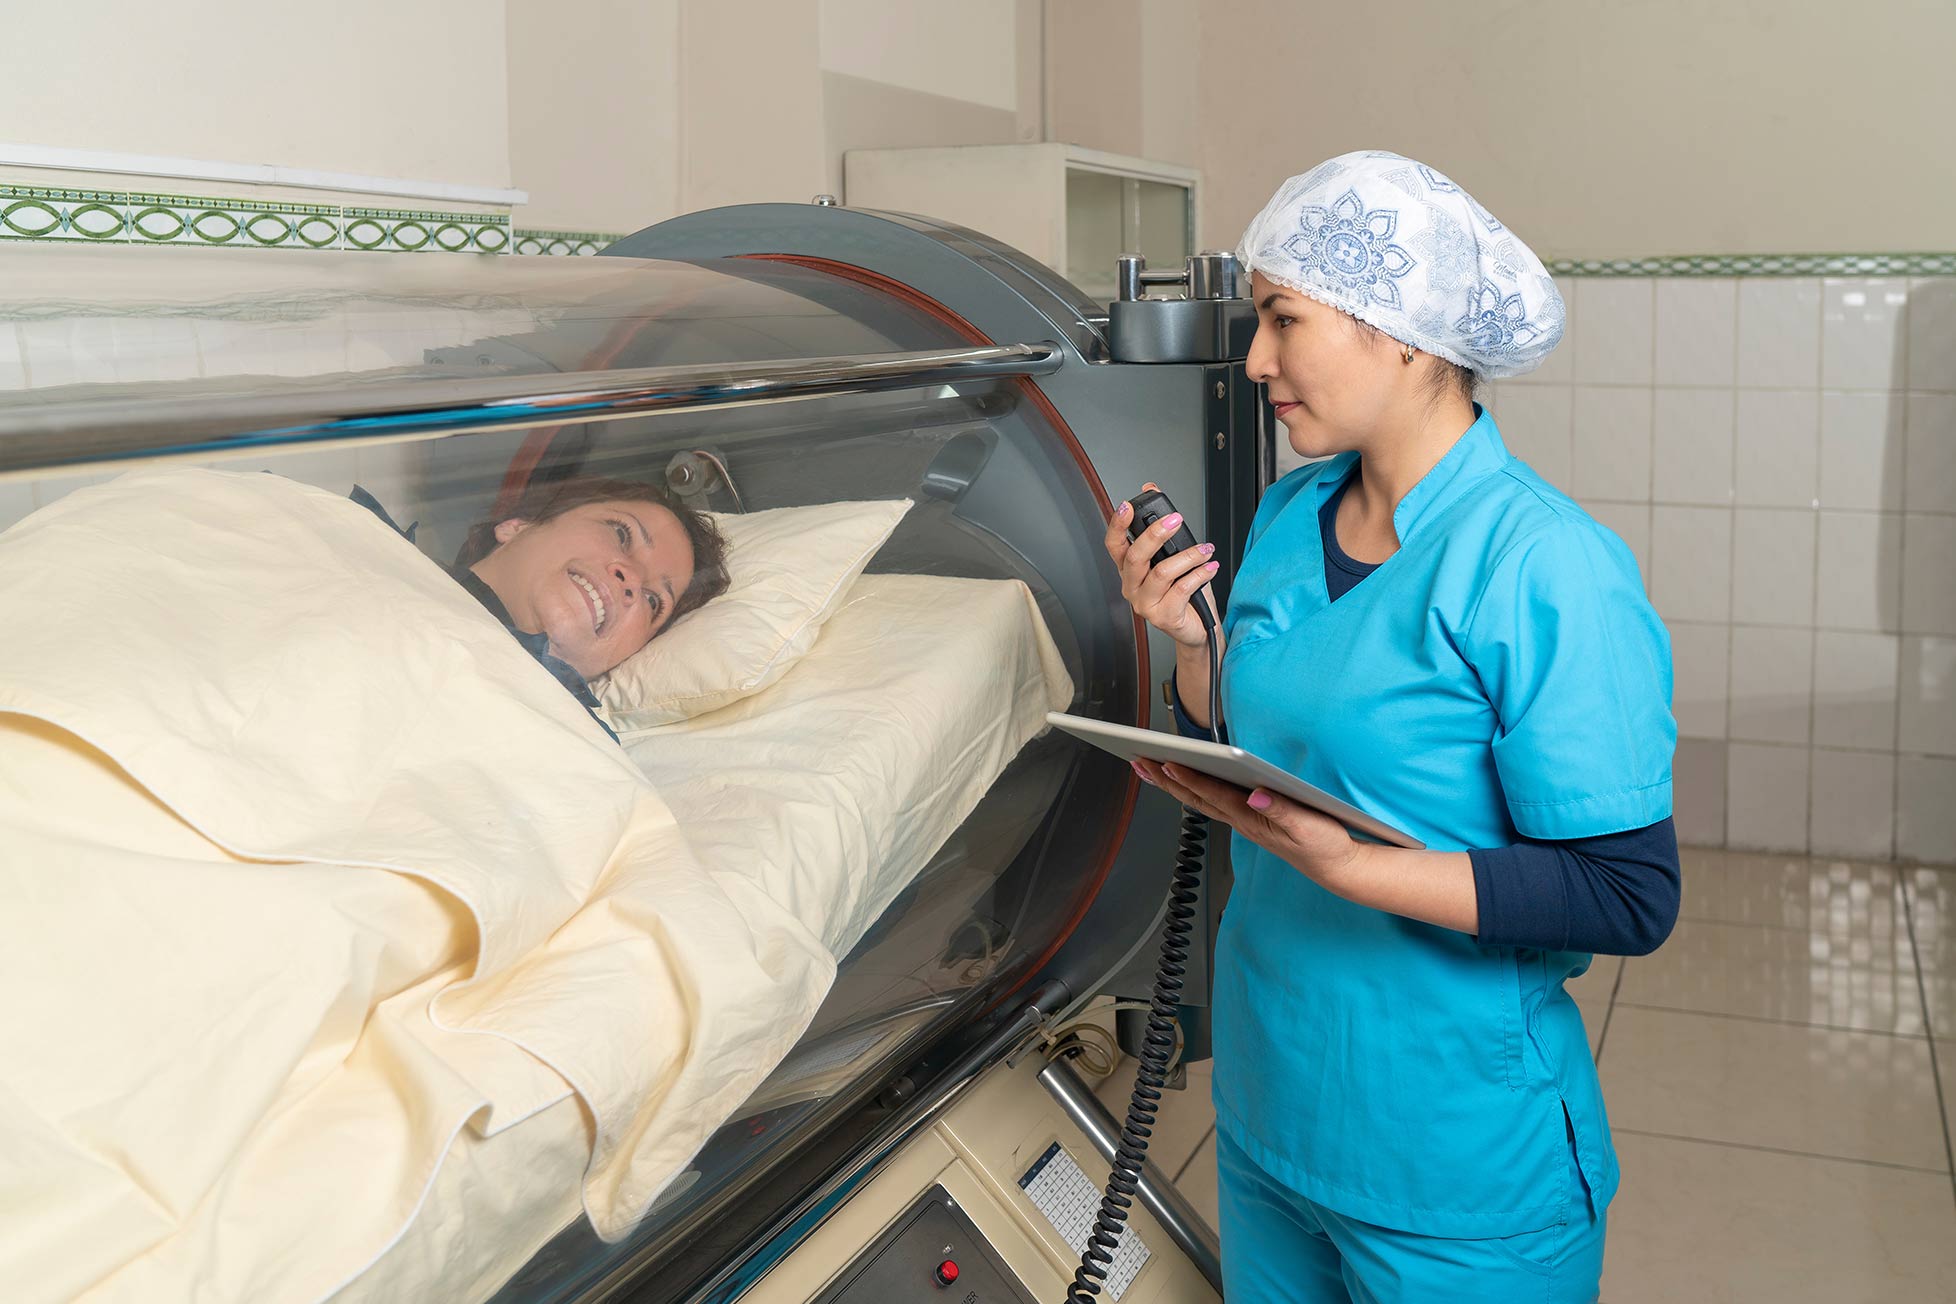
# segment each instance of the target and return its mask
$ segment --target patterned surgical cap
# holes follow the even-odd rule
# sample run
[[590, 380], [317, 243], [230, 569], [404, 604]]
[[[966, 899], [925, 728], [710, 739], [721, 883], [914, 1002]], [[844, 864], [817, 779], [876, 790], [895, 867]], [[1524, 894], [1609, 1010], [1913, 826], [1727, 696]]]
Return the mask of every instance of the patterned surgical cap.
[[1341, 155], [1285, 182], [1243, 235], [1237, 256], [1246, 269], [1367, 322], [1395, 339], [1492, 379], [1522, 375], [1538, 367], [1562, 336], [1566, 309], [1551, 277], [1535, 253], [1462, 189], [1436, 170], [1390, 152], [1368, 151]]

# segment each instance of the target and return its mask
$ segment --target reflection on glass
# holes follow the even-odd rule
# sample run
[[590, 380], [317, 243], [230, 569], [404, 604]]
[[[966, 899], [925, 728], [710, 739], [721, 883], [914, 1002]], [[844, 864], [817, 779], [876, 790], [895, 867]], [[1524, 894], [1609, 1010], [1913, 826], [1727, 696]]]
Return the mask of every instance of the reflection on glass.
[[[397, 1205], [413, 1218], [371, 1247], [370, 1287], [386, 1298], [481, 1297], [564, 1299], [632, 1256], [717, 1227], [780, 1156], [1026, 975], [1066, 929], [1105, 850], [1101, 810], [1118, 779], [1066, 738], [1005, 725], [1031, 710], [1104, 707], [1133, 675], [1131, 633], [1104, 621], [1118, 598], [1096, 558], [1098, 506], [1072, 449], [1015, 381], [989, 381], [406, 443], [279, 449], [229, 461], [225, 501], [300, 504], [265, 516], [267, 546], [208, 549], [179, 566], [184, 538], [233, 529], [248, 514], [180, 512], [169, 488], [137, 500], [107, 475], [28, 477], [0, 507], [39, 524], [0, 537], [0, 615], [11, 628], [73, 626], [75, 586], [20, 583], [34, 541], [89, 522], [92, 502], [141, 515], [143, 544], [121, 551], [142, 590], [73, 636], [74, 662], [109, 667], [96, 684], [183, 667], [142, 701], [184, 714], [152, 741], [166, 750], [220, 719], [264, 749], [243, 773], [337, 773], [348, 786], [288, 784], [278, 801], [214, 783], [218, 820], [318, 814], [340, 857], [233, 855], [210, 821], [169, 814], [181, 797], [122, 734], [80, 747], [80, 723], [51, 708], [54, 741], [0, 732], [0, 771], [55, 749], [87, 784], [112, 784], [177, 840], [161, 873], [197, 873], [199, 888], [104, 914], [87, 874], [118, 875], [148, 844], [109, 843], [86, 811], [68, 810], [90, 854], [35, 885], [41, 930], [100, 941], [111, 916], [193, 954], [136, 982], [158, 998], [157, 1044], [195, 1043], [168, 1020], [240, 1010], [239, 1024], [296, 1037], [279, 1065], [245, 1050], [132, 1084], [182, 1091], [130, 1144], [148, 1156], [160, 1137], [237, 1135], [236, 1153], [269, 1168], [144, 1169], [227, 1232], [226, 1261], [242, 1272], [294, 1272], [292, 1244], [326, 1285], [360, 1269], [330, 1237], [255, 1244], [237, 1201], [317, 1226], [353, 1227], [395, 1198], [400, 1174], [435, 1175]], [[9, 405], [274, 394], [290, 384], [557, 372], [906, 351], [968, 344], [923, 310], [809, 269], [746, 259], [697, 266], [630, 262], [398, 265], [402, 278], [373, 278], [371, 264], [218, 257], [203, 280], [185, 259], [127, 260], [140, 279], [100, 294], [101, 277], [38, 273], [5, 290], [0, 325], [34, 330], [29, 369]], [[579, 930], [629, 923], [614, 954], [643, 957], [665, 926], [671, 965], [689, 964], [687, 915], [626, 871], [685, 860], [739, 908], [762, 912], [834, 961], [835, 977], [783, 1061], [748, 1090], [641, 1117], [637, 1098], [591, 1104], [586, 1078], [529, 1042], [471, 1040], [492, 1062], [450, 1060], [426, 1004], [484, 962], [497, 914], [494, 892], [562, 855], [575, 886], [537, 897], [567, 911], [529, 937], [512, 909], [510, 972], [545, 951], [577, 981], [543, 982], [505, 1009], [488, 981], [455, 1026], [568, 1000], [605, 1032], [590, 1054], [627, 1062], [703, 1009], [718, 1010], [716, 1061], [736, 1059], [741, 1004], [715, 1008], [712, 988], [594, 972]], [[538, 524], [510, 514], [526, 493], [591, 475], [639, 480], [725, 525], [732, 587], [591, 684], [620, 740], [604, 739], [469, 594], [441, 572], [484, 524], [504, 547]], [[819, 632], [724, 684], [725, 700], [641, 703], [666, 714], [624, 725], [614, 683], [641, 656], [652, 687], [729, 668], [753, 651], [728, 634], [683, 666], [652, 663], [741, 606], [764, 512], [911, 501], [818, 595]], [[417, 1160], [416, 1110], [403, 1108], [404, 1149], [366, 1152], [359, 1195], [323, 1160], [301, 1180], [278, 1170], [261, 1114], [281, 1101], [320, 1100], [390, 1025], [383, 1005], [423, 1000], [396, 1049], [455, 1094], [482, 1091], [491, 1106]], [[531, 748], [460, 753], [359, 746], [475, 693], [489, 715], [504, 708], [476, 679], [493, 664], [552, 725]], [[597, 630], [644, 594], [647, 571], [613, 575], [607, 545], [580, 536], [537, 573]], [[619, 749], [656, 796], [669, 859], [577, 860], [604, 842]], [[512, 874], [462, 892], [472, 861], [424, 878], [383, 870], [402, 827], [510, 847]], [[583, 1189], [598, 1117], [643, 1121], [608, 1138], [626, 1148], [692, 1135], [645, 1191]], [[198, 1227], [119, 1239], [106, 1223], [50, 1256], [95, 1280], [156, 1268], [129, 1246], [163, 1244], [192, 1272]], [[54, 1064], [125, 1015], [79, 1000], [55, 1022], [6, 1027], [11, 1050], [40, 1035]], [[342, 819], [333, 804], [380, 775], [420, 795], [424, 818], [402, 821], [400, 803]], [[422, 921], [385, 935], [357, 903], [304, 899], [357, 882]], [[774, 542], [770, 575], [791, 580], [821, 564], [812, 529]], [[299, 955], [269, 897], [289, 893], [295, 917], [344, 943]], [[315, 1022], [292, 1025], [280, 1000], [299, 979], [324, 985]], [[331, 1137], [293, 1104], [282, 1143], [316, 1156]], [[585, 1205], [647, 1212], [612, 1222], [603, 1244], [579, 1211]], [[411, 539], [344, 499], [358, 484]], [[498, 590], [518, 633], [556, 639]], [[200, 1089], [264, 1067], [258, 1092]], [[385, 719], [361, 704], [418, 684]], [[115, 662], [123, 646], [173, 651], [137, 666]], [[598, 776], [564, 793], [562, 758]], [[439, 645], [413, 641], [435, 626], [471, 631]], [[343, 533], [303, 539], [314, 515]], [[39, 339], [69, 341], [65, 370]], [[166, 1000], [194, 972], [210, 987]], [[403, 1071], [373, 1098], [422, 1081]], [[752, 963], [787, 965], [787, 944]]]

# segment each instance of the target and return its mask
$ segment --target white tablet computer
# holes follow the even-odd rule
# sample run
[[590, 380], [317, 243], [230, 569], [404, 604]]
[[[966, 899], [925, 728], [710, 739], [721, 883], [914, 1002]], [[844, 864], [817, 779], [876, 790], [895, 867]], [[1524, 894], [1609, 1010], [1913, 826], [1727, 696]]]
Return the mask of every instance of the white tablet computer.
[[1123, 759], [1175, 763], [1245, 789], [1265, 788], [1336, 819], [1354, 834], [1407, 849], [1424, 850], [1426, 844], [1334, 797], [1239, 747], [1095, 720], [1059, 712], [1049, 712], [1047, 722]]

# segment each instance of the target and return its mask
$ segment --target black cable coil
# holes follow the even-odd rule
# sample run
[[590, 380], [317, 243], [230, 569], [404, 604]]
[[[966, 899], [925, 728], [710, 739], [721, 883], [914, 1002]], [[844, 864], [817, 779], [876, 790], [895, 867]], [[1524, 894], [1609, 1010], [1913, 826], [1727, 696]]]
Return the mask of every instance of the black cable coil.
[[1175, 1016], [1184, 984], [1209, 822], [1207, 817], [1185, 806], [1155, 983], [1132, 1096], [1106, 1188], [1080, 1264], [1066, 1298], [1066, 1304], [1087, 1304], [1099, 1295], [1132, 1208], [1176, 1041]]

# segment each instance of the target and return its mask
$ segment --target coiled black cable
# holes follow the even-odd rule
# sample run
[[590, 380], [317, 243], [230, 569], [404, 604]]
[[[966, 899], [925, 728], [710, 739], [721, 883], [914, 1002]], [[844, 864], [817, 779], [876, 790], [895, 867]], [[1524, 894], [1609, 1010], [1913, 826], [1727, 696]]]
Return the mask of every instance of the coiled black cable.
[[1134, 1086], [1107, 1185], [1080, 1264], [1066, 1298], [1067, 1304], [1087, 1304], [1099, 1295], [1132, 1207], [1150, 1136], [1153, 1132], [1177, 1035], [1175, 1016], [1184, 982], [1208, 834], [1209, 818], [1185, 806], [1155, 982]]
[[[1184, 807], [1158, 963], [1134, 1086], [1106, 1188], [1065, 1304], [1088, 1304], [1099, 1296], [1131, 1211], [1177, 1039], [1176, 1015], [1185, 981], [1195, 912], [1206, 855], [1209, 819], [1194, 808]], [[1209, 731], [1213, 740], [1221, 742], [1224, 730], [1220, 706], [1220, 661], [1213, 611], [1199, 595], [1196, 606], [1208, 631], [1211, 668]]]

